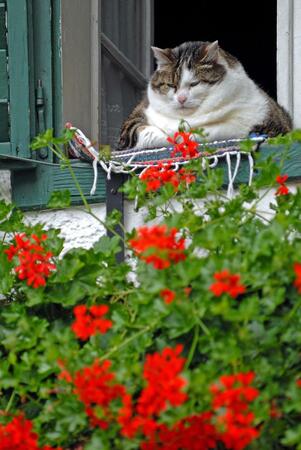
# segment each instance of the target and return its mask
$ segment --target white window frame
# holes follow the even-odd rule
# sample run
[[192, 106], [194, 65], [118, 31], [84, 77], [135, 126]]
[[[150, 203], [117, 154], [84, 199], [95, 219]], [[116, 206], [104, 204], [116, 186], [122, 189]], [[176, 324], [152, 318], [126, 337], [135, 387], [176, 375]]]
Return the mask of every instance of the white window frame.
[[277, 0], [277, 96], [278, 102], [288, 110], [293, 119], [294, 127], [301, 128], [301, 0]]

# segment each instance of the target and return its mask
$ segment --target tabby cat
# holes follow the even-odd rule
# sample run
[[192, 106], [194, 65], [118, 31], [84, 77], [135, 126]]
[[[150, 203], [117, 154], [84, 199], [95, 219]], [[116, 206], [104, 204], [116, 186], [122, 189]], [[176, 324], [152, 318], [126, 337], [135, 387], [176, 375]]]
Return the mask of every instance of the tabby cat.
[[130, 148], [153, 148], [167, 145], [166, 137], [178, 130], [179, 124], [183, 118], [191, 128], [203, 128], [209, 141], [245, 137], [254, 132], [271, 136], [287, 133], [291, 129], [292, 123], [288, 113], [261, 89], [254, 82], [246, 73], [241, 63], [233, 56], [219, 47], [218, 42], [199, 42], [187, 42], [173, 49], [163, 49], [152, 47], [157, 63], [157, 68], [150, 79], [146, 95], [140, 104], [136, 107], [122, 126], [119, 144], [119, 149]]

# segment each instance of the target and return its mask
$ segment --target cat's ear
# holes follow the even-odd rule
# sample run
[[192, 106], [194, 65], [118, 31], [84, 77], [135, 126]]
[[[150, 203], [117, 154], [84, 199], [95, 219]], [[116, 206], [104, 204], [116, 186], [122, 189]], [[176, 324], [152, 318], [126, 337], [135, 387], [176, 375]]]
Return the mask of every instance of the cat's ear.
[[218, 58], [219, 52], [219, 45], [217, 40], [212, 43], [209, 43], [205, 48], [204, 55], [202, 58], [201, 62], [208, 62], [208, 63], [212, 62], [216, 62]]
[[172, 49], [166, 48], [168, 49], [161, 49], [157, 47], [152, 46], [151, 48], [156, 59], [157, 63], [159, 67], [166, 65], [171, 64], [174, 62], [175, 58], [174, 53], [173, 55]]

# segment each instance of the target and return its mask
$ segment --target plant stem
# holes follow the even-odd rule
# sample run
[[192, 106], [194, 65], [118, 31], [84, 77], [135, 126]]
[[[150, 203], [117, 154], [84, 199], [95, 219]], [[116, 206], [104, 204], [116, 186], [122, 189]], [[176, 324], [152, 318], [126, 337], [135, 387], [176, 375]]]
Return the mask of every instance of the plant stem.
[[[82, 200], [87, 213], [93, 217], [96, 220], [106, 229], [107, 229], [113, 234], [119, 238], [122, 239], [120, 235], [112, 228], [109, 228], [98, 216], [94, 214], [83, 192], [79, 182], [76, 176], [69, 159], [65, 157], [61, 156], [60, 157], [64, 162], [68, 168], [69, 171], [73, 180]], [[118, 224], [122, 227], [123, 227], [122, 224]], [[56, 151], [55, 154], [57, 154]], [[125, 232], [124, 228], [123, 229]]]
[[137, 291], [136, 287], [135, 289], [131, 289], [119, 292], [118, 294], [112, 296], [110, 303], [113, 304], [117, 302], [121, 299], [122, 299], [126, 296], [127, 296], [132, 293]]
[[301, 299], [298, 299], [300, 300], [296, 302], [294, 306], [284, 319], [285, 326], [290, 321], [297, 311], [301, 306]]
[[65, 161], [67, 166], [68, 166], [69, 171], [79, 193], [84, 205], [89, 213], [93, 215], [93, 213], [90, 206], [87, 201], [85, 196], [75, 174], [71, 164], [69, 160]]
[[66, 160], [65, 155], [61, 155], [63, 154], [61, 153], [60, 148], [58, 151], [55, 145], [55, 148], [50, 145], [49, 144], [49, 148], [58, 158], [58, 159], [66, 161], [64, 160]]
[[102, 361], [106, 359], [112, 355], [128, 345], [131, 342], [148, 331], [149, 331], [157, 325], [159, 321], [157, 321], [145, 327], [138, 332], [126, 339], [119, 345], [115, 347], [114, 347], [100, 358], [99, 357], [99, 361]]
[[210, 330], [208, 328], [200, 318], [199, 320], [199, 324], [201, 328], [204, 332], [206, 335], [211, 336]]
[[6, 413], [9, 412], [10, 409], [12, 405], [15, 395], [16, 394], [15, 389], [14, 389], [6, 406], [5, 411]]
[[2, 243], [3, 245], [7, 234], [7, 232], [4, 232], [2, 240]]
[[185, 369], [188, 369], [190, 365], [194, 355], [197, 345], [199, 337], [199, 333], [200, 327], [199, 325], [196, 325], [194, 329], [194, 334], [190, 349], [185, 365]]

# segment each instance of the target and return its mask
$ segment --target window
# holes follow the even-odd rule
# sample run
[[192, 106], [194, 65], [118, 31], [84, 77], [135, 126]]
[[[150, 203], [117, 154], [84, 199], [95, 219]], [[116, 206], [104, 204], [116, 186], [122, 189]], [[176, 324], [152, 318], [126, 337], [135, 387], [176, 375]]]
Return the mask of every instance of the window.
[[277, 89], [278, 99], [289, 111], [293, 118], [295, 127], [301, 128], [301, 37], [300, 33], [301, 13], [301, 0], [277, 0]]

